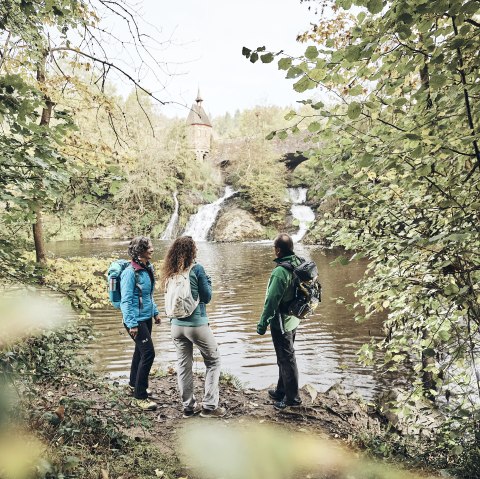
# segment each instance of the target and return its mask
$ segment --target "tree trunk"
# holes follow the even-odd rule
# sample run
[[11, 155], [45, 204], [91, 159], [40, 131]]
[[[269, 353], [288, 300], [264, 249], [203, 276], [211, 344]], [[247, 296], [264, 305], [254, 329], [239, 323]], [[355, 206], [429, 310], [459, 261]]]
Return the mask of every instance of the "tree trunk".
[[[436, 391], [437, 389], [435, 378], [432, 372], [424, 371], [429, 366], [435, 364], [435, 357], [425, 355], [422, 351], [422, 380], [424, 396], [434, 402], [435, 398], [431, 391]], [[433, 104], [430, 93], [430, 82], [428, 65], [426, 61], [420, 71], [420, 78], [422, 86], [427, 91], [426, 108], [427, 110], [432, 108]], [[426, 341], [430, 336], [427, 330], [423, 327], [422, 332], [422, 339]]]
[[36, 217], [36, 221], [33, 225], [33, 235], [35, 247], [36, 255], [36, 259], [37, 263], [44, 264], [46, 263], [46, 253], [44, 241], [43, 232], [42, 215], [40, 206], [37, 206], [35, 210]]
[[[435, 399], [435, 395], [430, 391], [436, 391], [437, 389], [435, 378], [432, 372], [424, 370], [429, 366], [435, 364], [435, 356], [428, 356], [422, 353], [422, 382], [423, 386], [424, 396], [433, 402]], [[428, 339], [430, 335], [428, 333], [426, 329], [422, 329], [422, 339]]]
[[[40, 204], [38, 201], [34, 208], [35, 212], [36, 220], [33, 226], [33, 236], [37, 263], [44, 264], [46, 263], [46, 254], [43, 230], [42, 217], [42, 212]], [[45, 105], [42, 111], [40, 122], [40, 126], [49, 126], [54, 104], [49, 97], [45, 94]], [[41, 84], [45, 82], [45, 72], [46, 54], [37, 68], [37, 81]]]

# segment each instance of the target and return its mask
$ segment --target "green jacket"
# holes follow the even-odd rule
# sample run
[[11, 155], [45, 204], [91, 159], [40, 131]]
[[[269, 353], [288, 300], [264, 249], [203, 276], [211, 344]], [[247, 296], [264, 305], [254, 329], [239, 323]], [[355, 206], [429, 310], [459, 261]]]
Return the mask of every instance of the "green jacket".
[[[257, 332], [263, 335], [269, 325], [273, 328], [285, 331], [291, 331], [298, 327], [300, 320], [294, 316], [290, 316], [280, 312], [283, 306], [294, 298], [293, 274], [284, 267], [277, 266], [272, 271], [267, 288], [266, 296], [263, 311], [260, 319], [257, 325]], [[297, 267], [302, 261], [295, 255], [291, 255], [273, 260], [277, 263], [288, 262]]]

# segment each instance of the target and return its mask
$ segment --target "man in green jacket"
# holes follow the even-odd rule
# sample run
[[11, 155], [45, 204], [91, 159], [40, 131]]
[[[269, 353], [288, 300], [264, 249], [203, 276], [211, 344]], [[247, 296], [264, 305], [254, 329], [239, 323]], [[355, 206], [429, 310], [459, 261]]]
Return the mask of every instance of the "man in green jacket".
[[269, 395], [274, 401], [274, 408], [281, 410], [289, 406], [299, 406], [301, 402], [298, 389], [298, 371], [295, 354], [294, 345], [296, 330], [300, 322], [298, 318], [289, 315], [284, 312], [285, 307], [294, 297], [294, 279], [292, 273], [279, 263], [290, 262], [294, 267], [299, 265], [301, 261], [293, 252], [293, 242], [290, 236], [286, 234], [279, 234], [274, 242], [276, 267], [272, 271], [269, 281], [263, 311], [257, 326], [257, 334], [264, 335], [269, 324], [271, 331], [272, 339], [276, 354], [279, 371], [279, 377], [276, 389], [268, 391]]

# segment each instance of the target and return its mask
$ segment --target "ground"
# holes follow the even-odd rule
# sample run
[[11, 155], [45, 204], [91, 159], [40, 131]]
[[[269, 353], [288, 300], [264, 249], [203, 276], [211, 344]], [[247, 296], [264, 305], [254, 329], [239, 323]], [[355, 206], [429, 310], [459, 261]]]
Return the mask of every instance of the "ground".
[[[199, 417], [183, 418], [180, 400], [178, 393], [175, 373], [171, 371], [165, 375], [154, 375], [150, 383], [158, 407], [157, 411], [148, 413], [153, 419], [153, 427], [131, 429], [124, 432], [138, 440], [148, 440], [157, 446], [165, 456], [177, 457], [179, 449], [178, 438], [180, 433], [186, 425], [191, 425], [194, 421], [220, 424], [237, 427], [243, 425], [250, 427], [252, 423], [278, 425], [290, 432], [303, 433], [307, 436], [333, 440], [344, 445], [353, 446], [353, 438], [361, 431], [369, 430], [373, 433], [380, 430], [380, 419], [360, 397], [355, 394], [347, 394], [340, 387], [335, 386], [325, 393], [318, 393], [313, 387], [306, 385], [300, 392], [303, 403], [302, 407], [288, 409], [280, 412], [274, 409], [272, 400], [269, 398], [267, 390], [242, 389], [236, 386], [234, 378], [222, 378], [220, 405], [227, 409], [227, 415], [221, 419], [208, 419]], [[203, 377], [195, 376], [197, 398], [202, 398]], [[192, 471], [182, 466], [176, 471], [183, 477], [192, 477]], [[309, 477], [335, 477], [322, 475]]]
[[[228, 380], [223, 382], [220, 395], [220, 406], [227, 408], [227, 415], [220, 421], [236, 422], [248, 419], [273, 423], [296, 429], [302, 428], [323, 437], [329, 437], [348, 440], [361, 429], [379, 430], [380, 422], [378, 417], [358, 395], [345, 393], [340, 387], [334, 386], [325, 393], [320, 393], [308, 385], [302, 388], [300, 392], [303, 403], [302, 407], [292, 408], [279, 412], [273, 408], [273, 401], [269, 398], [267, 390], [243, 389], [235, 386], [234, 382]], [[175, 449], [174, 434], [183, 423], [191, 419], [182, 419], [182, 410], [177, 388], [176, 375], [171, 373], [164, 376], [152, 378], [150, 385], [158, 405], [157, 411], [150, 413], [154, 416], [156, 425], [152, 430], [145, 433], [161, 446], [164, 450], [174, 453]], [[202, 378], [197, 376], [195, 380], [197, 397], [202, 398]]]
[[[370, 474], [357, 477], [396, 478], [422, 477], [417, 471], [414, 476], [405, 471], [392, 471], [385, 463], [378, 465], [365, 460], [359, 452], [359, 438], [364, 435], [381, 437], [382, 418], [356, 394], [343, 391], [341, 387], [335, 386], [321, 394], [308, 384], [301, 389], [302, 406], [281, 411], [275, 410], [266, 390], [242, 389], [233, 377], [221, 377], [220, 405], [227, 409], [226, 417], [218, 419], [196, 417], [183, 419], [175, 372], [171, 370], [167, 372], [154, 372], [149, 383], [159, 408], [153, 412], [140, 412], [131, 405], [131, 394], [124, 378], [117, 382], [86, 388], [84, 384], [75, 383], [48, 393], [42, 400], [51, 426], [48, 436], [58, 445], [65, 430], [80, 429], [76, 424], [83, 424], [82, 434], [76, 433], [73, 438], [82, 471], [77, 470], [77, 477], [100, 477], [104, 479], [162, 478], [167, 479], [199, 478], [218, 479], [228, 477], [234, 479], [282, 479], [356, 477], [350, 474], [350, 470], [369, 469]], [[182, 455], [182, 433], [198, 426], [212, 429], [210, 425], [215, 425], [213, 442], [201, 436], [192, 449], [202, 451], [201, 456], [213, 457], [216, 463], [242, 460], [242, 473], [236, 476], [225, 474], [223, 469], [213, 474], [203, 476], [186, 464]], [[107, 441], [102, 458], [98, 448], [99, 432], [89, 440], [88, 416], [97, 419], [105, 425], [98, 429]], [[319, 448], [324, 448], [322, 461], [333, 461], [328, 473], [318, 472], [317, 462], [312, 466], [311, 458], [317, 460]], [[198, 400], [202, 397], [203, 377], [198, 374], [195, 378], [195, 387]], [[265, 468], [265, 464], [271, 464], [275, 473], [245, 473], [244, 466], [257, 471]], [[293, 452], [284, 446], [293, 442], [298, 445], [296, 456], [288, 457]], [[309, 464], [310, 468], [288, 468], [297, 458], [300, 465]], [[116, 424], [116, 432], [107, 438], [109, 424]], [[304, 452], [313, 446], [315, 450], [305, 462]], [[133, 440], [126, 444], [122, 439], [123, 433]], [[84, 410], [78, 408], [83, 401], [90, 405]], [[336, 449], [343, 451], [335, 459]], [[240, 430], [242, 437], [233, 437]], [[343, 470], [342, 461], [347, 469]]]

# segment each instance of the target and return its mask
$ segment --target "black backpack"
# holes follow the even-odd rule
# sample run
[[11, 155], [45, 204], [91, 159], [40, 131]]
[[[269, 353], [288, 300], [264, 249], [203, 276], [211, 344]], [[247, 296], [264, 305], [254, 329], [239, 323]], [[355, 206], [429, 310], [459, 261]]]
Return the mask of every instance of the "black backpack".
[[282, 312], [296, 317], [300, 319], [304, 319], [313, 314], [321, 300], [321, 285], [318, 279], [318, 270], [314, 261], [306, 261], [302, 258], [298, 258], [303, 262], [295, 267], [290, 262], [285, 262], [277, 264], [292, 272], [294, 280], [294, 299], [282, 306]]

